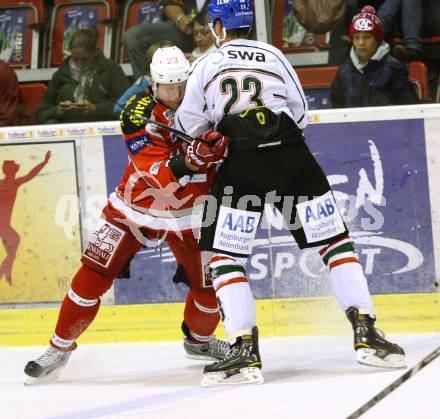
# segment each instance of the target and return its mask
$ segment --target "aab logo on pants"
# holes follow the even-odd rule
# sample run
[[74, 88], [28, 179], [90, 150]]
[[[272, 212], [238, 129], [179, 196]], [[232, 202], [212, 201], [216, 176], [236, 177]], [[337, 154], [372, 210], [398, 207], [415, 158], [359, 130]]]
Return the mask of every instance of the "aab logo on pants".
[[315, 206], [310, 205], [306, 207], [306, 211], [305, 213], [306, 219], [307, 224], [312, 220], [315, 221], [325, 219], [331, 215], [335, 212], [335, 208], [334, 203], [331, 199], [327, 198], [322, 202], [317, 202]]
[[125, 233], [124, 231], [113, 225], [106, 222], [102, 219], [99, 219], [98, 224], [95, 231], [92, 235], [86, 248], [83, 255], [104, 267], [108, 267]]
[[231, 252], [237, 254], [249, 255], [252, 251], [252, 243], [255, 237], [261, 214], [257, 212], [247, 211], [221, 206], [218, 217], [214, 240], [214, 249]]
[[297, 204], [296, 206], [299, 217], [308, 243], [313, 243], [328, 239], [344, 232], [345, 228], [343, 221], [338, 208], [331, 191], [330, 191], [325, 194], [312, 200]]
[[255, 216], [249, 216], [239, 215], [238, 217], [234, 218], [232, 213], [228, 213], [223, 223], [222, 228], [229, 228], [230, 231], [238, 231], [242, 233], [250, 233], [254, 231], [256, 218]]

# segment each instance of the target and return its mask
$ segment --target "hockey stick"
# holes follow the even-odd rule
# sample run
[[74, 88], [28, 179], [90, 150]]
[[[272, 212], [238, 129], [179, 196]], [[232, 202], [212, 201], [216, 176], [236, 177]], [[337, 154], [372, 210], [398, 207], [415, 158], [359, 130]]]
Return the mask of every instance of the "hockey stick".
[[345, 419], [354, 419], [358, 418], [367, 411], [392, 392], [410, 378], [430, 363], [440, 355], [440, 347], [439, 347], [416, 364], [409, 370], [385, 388], [375, 396], [350, 415]]
[[179, 137], [186, 142], [190, 144], [193, 140], [198, 141], [212, 146], [212, 142], [211, 142], [199, 137], [194, 137], [180, 130], [170, 127], [167, 125], [150, 119], [145, 117], [143, 117], [136, 115], [136, 118], [140, 118], [143, 122], [153, 124], [159, 127], [169, 131], [169, 132], [174, 133]]

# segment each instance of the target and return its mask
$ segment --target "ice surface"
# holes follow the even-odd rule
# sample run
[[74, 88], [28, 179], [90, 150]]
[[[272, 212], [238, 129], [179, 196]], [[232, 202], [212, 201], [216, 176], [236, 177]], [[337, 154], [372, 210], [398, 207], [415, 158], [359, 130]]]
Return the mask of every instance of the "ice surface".
[[[204, 363], [185, 358], [182, 345], [176, 342], [125, 344], [80, 345], [70, 360], [58, 382], [41, 386], [25, 387], [22, 383], [23, 369], [27, 361], [39, 356], [46, 348], [39, 347], [0, 348], [1, 369], [0, 384], [0, 418], [59, 418], [122, 417], [155, 419], [182, 418], [201, 419], [270, 418], [329, 419], [346, 417], [399, 376], [406, 370], [386, 371], [356, 364], [350, 336], [333, 337], [298, 337], [261, 339], [261, 350], [265, 383], [261, 385], [228, 386], [217, 388], [201, 388], [199, 384]], [[440, 359], [437, 359], [379, 403], [362, 417], [368, 419], [430, 419], [439, 418], [438, 387], [440, 375]], [[394, 335], [392, 339], [406, 349], [409, 367], [440, 345], [440, 336], [436, 334]]]

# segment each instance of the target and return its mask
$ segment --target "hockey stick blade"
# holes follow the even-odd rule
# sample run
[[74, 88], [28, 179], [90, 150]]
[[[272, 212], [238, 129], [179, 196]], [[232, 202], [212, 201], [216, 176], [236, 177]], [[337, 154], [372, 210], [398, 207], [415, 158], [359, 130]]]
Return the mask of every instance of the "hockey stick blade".
[[206, 144], [211, 145], [212, 143], [202, 138], [198, 137], [194, 137], [184, 132], [174, 128], [170, 127], [167, 125], [150, 119], [145, 117], [143, 117], [136, 115], [136, 118], [140, 119], [147, 124], [149, 123], [155, 125], [168, 131], [175, 134], [183, 140], [188, 143], [190, 143], [195, 140]]
[[386, 387], [375, 396], [350, 415], [345, 419], [356, 419], [366, 412], [374, 406], [381, 400], [386, 397], [392, 392], [406, 381], [413, 376], [427, 365], [437, 358], [440, 354], [440, 346], [431, 353], [425, 357], [416, 364], [409, 370]]

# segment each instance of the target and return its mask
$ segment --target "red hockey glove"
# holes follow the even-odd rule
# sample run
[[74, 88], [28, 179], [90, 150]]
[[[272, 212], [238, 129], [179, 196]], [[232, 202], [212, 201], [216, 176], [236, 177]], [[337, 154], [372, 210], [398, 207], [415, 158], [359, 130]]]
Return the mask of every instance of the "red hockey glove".
[[229, 137], [223, 135], [216, 131], [207, 131], [200, 136], [200, 137], [210, 142], [209, 144], [203, 143], [199, 141], [195, 140], [189, 145], [186, 151], [186, 156], [191, 166], [196, 167], [199, 169], [204, 168], [211, 164], [220, 162], [227, 157]]

